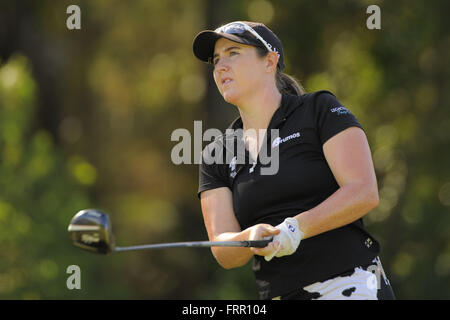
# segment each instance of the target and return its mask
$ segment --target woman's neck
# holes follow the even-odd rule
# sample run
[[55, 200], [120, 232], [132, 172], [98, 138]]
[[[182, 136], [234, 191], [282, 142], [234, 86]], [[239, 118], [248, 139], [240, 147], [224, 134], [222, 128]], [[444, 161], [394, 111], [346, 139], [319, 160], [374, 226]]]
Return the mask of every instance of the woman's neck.
[[238, 107], [241, 117], [243, 125], [243, 130], [253, 129], [257, 131], [263, 129], [267, 129], [271, 119], [276, 110], [280, 107], [281, 101], [282, 96], [276, 88], [273, 90], [261, 91], [264, 93], [262, 94], [255, 95], [246, 101], [245, 105]]

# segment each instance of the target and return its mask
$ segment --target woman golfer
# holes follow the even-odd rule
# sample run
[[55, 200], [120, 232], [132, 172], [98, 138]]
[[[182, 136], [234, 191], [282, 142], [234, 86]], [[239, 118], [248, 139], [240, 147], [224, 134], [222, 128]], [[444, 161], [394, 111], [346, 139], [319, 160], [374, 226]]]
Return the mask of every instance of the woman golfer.
[[364, 229], [362, 217], [379, 204], [377, 183], [369, 147], [364, 131], [355, 116], [328, 91], [320, 91], [306, 94], [293, 78], [282, 73], [284, 66], [284, 56], [281, 42], [275, 34], [261, 23], [236, 21], [223, 26], [214, 31], [208, 30], [199, 33], [194, 39], [193, 50], [196, 58], [214, 65], [213, 76], [218, 89], [225, 100], [238, 108], [240, 117], [235, 120], [225, 134], [217, 138], [203, 150], [198, 192], [206, 228], [211, 241], [256, 240], [272, 237], [272, 241], [264, 248], [213, 247], [212, 252], [219, 264], [227, 269], [242, 266], [253, 257], [253, 269], [261, 299], [395, 299], [379, 258], [379, 243]]

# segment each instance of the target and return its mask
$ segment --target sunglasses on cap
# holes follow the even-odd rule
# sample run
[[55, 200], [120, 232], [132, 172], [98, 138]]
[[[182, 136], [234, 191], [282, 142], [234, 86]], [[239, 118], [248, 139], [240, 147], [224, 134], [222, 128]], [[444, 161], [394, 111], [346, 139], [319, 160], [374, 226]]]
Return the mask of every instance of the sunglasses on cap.
[[280, 59], [280, 55], [276, 48], [272, 48], [272, 45], [270, 44], [261, 37], [253, 28], [246, 24], [242, 22], [232, 22], [230, 23], [220, 27], [213, 31], [217, 32], [215, 33], [220, 33], [233, 34], [240, 35], [246, 32], [248, 32], [254, 36], [257, 39], [266, 47], [268, 51], [277, 53], [277, 54]]

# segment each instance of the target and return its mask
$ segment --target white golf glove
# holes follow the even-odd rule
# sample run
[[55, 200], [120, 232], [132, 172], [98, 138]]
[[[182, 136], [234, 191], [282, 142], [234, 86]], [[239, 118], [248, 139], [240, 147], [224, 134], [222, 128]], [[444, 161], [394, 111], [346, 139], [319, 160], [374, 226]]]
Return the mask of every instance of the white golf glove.
[[280, 233], [273, 238], [273, 242], [277, 241], [279, 244], [278, 248], [273, 252], [265, 257], [265, 261], [270, 261], [274, 257], [280, 257], [294, 253], [297, 249], [303, 237], [303, 234], [299, 228], [297, 220], [294, 218], [286, 218], [283, 222], [274, 228], [280, 229]]

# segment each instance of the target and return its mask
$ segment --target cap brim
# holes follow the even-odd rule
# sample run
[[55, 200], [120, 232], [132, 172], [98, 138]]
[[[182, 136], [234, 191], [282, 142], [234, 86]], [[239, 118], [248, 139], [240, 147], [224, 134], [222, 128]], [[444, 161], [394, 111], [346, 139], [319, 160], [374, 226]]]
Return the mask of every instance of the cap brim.
[[247, 40], [238, 36], [230, 34], [220, 33], [211, 30], [208, 30], [198, 33], [193, 42], [193, 51], [195, 56], [202, 61], [206, 62], [210, 62], [213, 58], [215, 45], [216, 41], [220, 38], [225, 38], [231, 41], [243, 44], [254, 45], [254, 44]]

